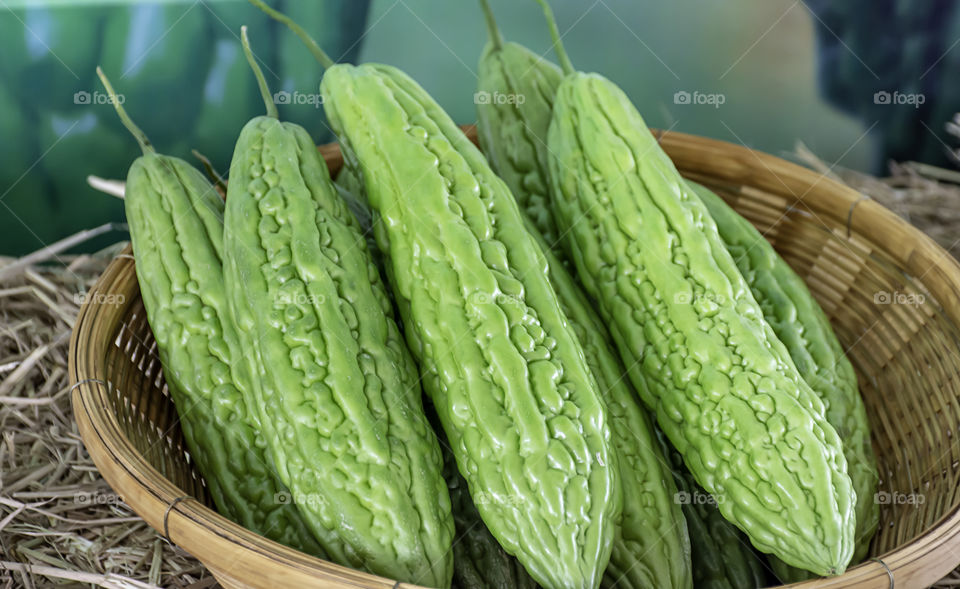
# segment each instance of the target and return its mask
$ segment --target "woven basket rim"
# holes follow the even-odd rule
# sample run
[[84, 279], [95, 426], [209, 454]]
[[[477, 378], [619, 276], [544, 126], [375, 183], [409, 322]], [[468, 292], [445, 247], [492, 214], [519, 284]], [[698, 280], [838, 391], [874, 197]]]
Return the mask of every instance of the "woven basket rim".
[[[108, 341], [98, 341], [92, 336], [109, 311], [96, 296], [89, 296], [81, 308], [71, 337], [68, 368], [75, 416], [82, 439], [102, 475], [132, 509], [158, 531], [202, 561], [224, 585], [242, 587], [251, 579], [308, 587], [348, 586], [389, 589], [418, 587], [329, 563], [273, 542], [239, 526], [195, 500], [182, 500], [185, 493], [165, 478], [132, 446], [105, 402], [108, 390], [97, 380]], [[848, 232], [870, 235], [900, 234], [909, 238], [909, 246], [884, 251], [905, 268], [925, 267], [924, 284], [942, 306], [944, 315], [955, 325], [960, 325], [960, 264], [930, 238], [870, 198], [816, 172], [771, 155], [728, 142], [672, 131], [654, 131], [657, 139], [685, 175], [700, 171], [716, 184], [747, 185], [782, 194], [786, 191], [816, 215], [844, 222]], [[796, 584], [790, 587], [893, 587], [894, 579], [902, 586], [930, 586], [954, 568], [960, 548], [960, 504], [956, 503], [921, 535], [875, 559], [850, 568], [844, 575]], [[135, 271], [129, 245], [105, 270], [90, 293], [108, 293]], [[337, 143], [318, 147], [334, 174], [343, 162]], [[463, 127], [470, 138], [476, 141], [476, 131], [473, 125]]]

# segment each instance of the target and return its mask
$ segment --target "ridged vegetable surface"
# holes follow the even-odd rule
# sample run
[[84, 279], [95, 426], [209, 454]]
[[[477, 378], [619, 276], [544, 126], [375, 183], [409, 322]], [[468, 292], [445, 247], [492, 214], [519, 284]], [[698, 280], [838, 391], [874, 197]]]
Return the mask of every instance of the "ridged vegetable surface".
[[445, 474], [448, 484], [456, 528], [456, 538], [453, 546], [454, 558], [453, 586], [457, 589], [535, 589], [537, 585], [517, 559], [506, 552], [488, 530], [471, 498], [467, 484], [458, 471], [452, 453], [448, 453]]
[[776, 554], [786, 562], [825, 576], [845, 571], [854, 549], [854, 497], [839, 436], [826, 419], [823, 403], [803, 381], [783, 344], [777, 339], [723, 243], [704, 205], [688, 188], [625, 94], [615, 84], [596, 74], [571, 73], [560, 86], [548, 135], [551, 179], [561, 233], [569, 230], [565, 241], [586, 290], [597, 302], [635, 385], [699, 484], [718, 498], [721, 513], [743, 530], [760, 550]]
[[653, 424], [625, 376], [625, 370], [607, 338], [606, 330], [586, 297], [568, 271], [541, 241], [541, 246], [549, 263], [550, 277], [563, 310], [583, 347], [585, 357], [596, 379], [607, 409], [614, 446], [617, 452], [623, 492], [622, 521], [614, 540], [610, 561], [600, 585], [622, 589], [659, 588], [688, 588], [692, 586], [690, 553], [691, 549], [687, 526], [679, 504], [675, 500], [677, 491], [669, 465], [654, 435]]
[[232, 160], [225, 217], [225, 271], [231, 311], [251, 365], [264, 367], [253, 388], [266, 441], [278, 471], [322, 545], [335, 562], [407, 582], [436, 587], [449, 587], [452, 571], [451, 548], [453, 524], [439, 446], [422, 409], [417, 372], [392, 315], [392, 307], [356, 220], [336, 194], [325, 164], [308, 134], [301, 127], [278, 121], [271, 101], [267, 103], [269, 116], [254, 118], [243, 128]]
[[[613, 443], [617, 450], [623, 487], [629, 491], [623, 498], [623, 522], [615, 538], [610, 562], [601, 586], [628, 589], [634, 587], [689, 587], [691, 582], [690, 541], [682, 512], [675, 500], [677, 490], [664, 454], [653, 436], [653, 424], [633, 391], [620, 361], [608, 340], [605, 328], [577, 283], [555, 257], [534, 228], [528, 223], [529, 231], [537, 240], [549, 263], [549, 277], [556, 291], [559, 303], [583, 348], [585, 358], [604, 398], [609, 417]], [[446, 473], [457, 530], [457, 539], [454, 543], [455, 559], [454, 582], [461, 587], [482, 587], [486, 578], [489, 586], [513, 587], [518, 581], [511, 581], [513, 557], [503, 561], [499, 545], [479, 519], [479, 514], [467, 494], [466, 481]], [[449, 467], [453, 456], [445, 452], [445, 466]]]
[[481, 146], [492, 167], [508, 185], [529, 224], [548, 260], [551, 280], [562, 307], [583, 346], [586, 359], [598, 383], [609, 411], [612, 435], [620, 460], [621, 481], [624, 487], [623, 523], [617, 535], [603, 585], [625, 587], [690, 586], [689, 541], [680, 508], [672, 502], [676, 490], [651, 434], [649, 419], [639, 407], [620, 363], [605, 337], [605, 329], [576, 283], [549, 249], [558, 239], [550, 203], [547, 168], [546, 136], [556, 90], [564, 77], [560, 69], [519, 44], [503, 42], [487, 2], [482, 2], [491, 38], [480, 59], [478, 95], [488, 98], [478, 102], [478, 134]]
[[687, 469], [681, 457], [658, 428], [656, 434], [664, 453], [668, 458], [678, 490], [676, 501], [680, 504], [690, 534], [693, 586], [699, 589], [753, 589], [766, 586], [765, 565], [752, 549], [746, 536], [723, 517], [716, 504], [716, 499], [701, 488]]
[[394, 293], [405, 316], [406, 332], [458, 464], [474, 498], [482, 492], [485, 500], [476, 505], [485, 523], [503, 547], [516, 556], [534, 578], [545, 587], [596, 587], [608, 562], [621, 496], [606, 412], [576, 336], [563, 313], [547, 275], [548, 265], [534, 238], [528, 233], [513, 197], [476, 148], [425, 91], [398, 69], [367, 63], [358, 67], [337, 65], [328, 69], [321, 87], [328, 115], [348, 158], [358, 164], [370, 204], [378, 213], [378, 241], [388, 257]]
[[[432, 407], [428, 409], [428, 416], [437, 433], [443, 454], [444, 464], [443, 475], [448, 487], [456, 530], [456, 536], [453, 544], [454, 562], [453, 587], [457, 589], [537, 589], [537, 585], [516, 558], [506, 552], [488, 530], [482, 519], [470, 494], [467, 483], [459, 472], [455, 459]], [[478, 497], [483, 502], [487, 497]]]
[[[453, 546], [454, 563], [453, 584], [454, 589], [537, 589], [537, 584], [516, 558], [507, 553], [490, 532], [483, 521], [470, 495], [467, 483], [457, 469], [456, 462], [433, 407], [429, 406], [426, 412], [437, 433], [444, 460], [443, 474], [449, 491], [456, 531]], [[367, 202], [363, 186], [356, 173], [345, 165], [337, 177], [337, 184], [342, 196], [364, 208]], [[369, 220], [371, 215], [368, 210], [359, 216]], [[404, 306], [402, 314], [409, 317], [408, 306]], [[487, 501], [487, 496], [480, 496], [478, 500]], [[343, 186], [349, 186], [353, 192], [348, 192]], [[389, 269], [383, 268], [390, 275]]]
[[[117, 111], [143, 147], [144, 154], [133, 163], [128, 173], [124, 200], [135, 259], [139, 288], [164, 370], [164, 378], [176, 406], [187, 444], [219, 513], [258, 534], [318, 557], [324, 555], [294, 506], [281, 500], [287, 490], [277, 477], [262, 446], [257, 413], [243, 395], [251, 387], [251, 377], [239, 360], [243, 353], [229, 317], [222, 271], [223, 203], [215, 189], [200, 172], [181, 159], [158, 154], [115, 100]], [[111, 95], [114, 89], [98, 70]]]
[[477, 124], [479, 143], [491, 166], [509, 187], [520, 207], [550, 246], [556, 244], [559, 238], [550, 203], [546, 138], [554, 97], [563, 77], [560, 68], [519, 44], [502, 40], [488, 3], [484, 0], [482, 4], [487, 19], [490, 39], [483, 51], [478, 67]]
[[647, 587], [691, 587], [690, 542], [680, 507], [674, 501], [676, 488], [660, 448], [653, 436], [651, 421], [632, 388], [604, 326], [578, 284], [551, 249], [561, 252], [550, 202], [546, 142], [553, 101], [563, 76], [559, 68], [519, 44], [503, 42], [487, 0], [481, 0], [491, 38], [480, 59], [477, 95], [489, 98], [478, 102], [478, 134], [483, 152], [509, 188], [527, 219], [529, 232], [535, 236], [548, 262], [550, 278], [562, 308], [583, 347], [586, 359], [607, 404], [614, 444], [619, 455], [621, 481], [624, 489], [622, 524], [615, 540], [603, 585], [625, 589]]
[[[879, 478], [875, 455], [871, 446], [869, 425], [854, 370], [830, 325], [829, 320], [803, 281], [777, 253], [772, 246], [755, 227], [706, 187], [690, 182], [692, 187], [716, 223], [720, 236], [749, 285], [767, 320], [780, 340], [786, 347], [800, 374], [825, 404], [827, 421], [835, 428], [842, 441], [853, 488], [857, 495], [856, 510], [856, 546], [852, 562], [857, 563], [865, 557], [879, 521], [879, 505], [874, 501]], [[804, 575], [790, 575], [791, 579], [800, 580]]]

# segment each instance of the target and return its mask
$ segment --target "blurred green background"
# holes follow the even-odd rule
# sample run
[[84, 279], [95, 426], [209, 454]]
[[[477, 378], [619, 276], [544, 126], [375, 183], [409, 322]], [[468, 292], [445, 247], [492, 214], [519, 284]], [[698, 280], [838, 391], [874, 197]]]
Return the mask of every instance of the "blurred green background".
[[[864, 170], [879, 170], [890, 153], [943, 163], [950, 142], [941, 129], [957, 105], [932, 99], [946, 92], [938, 72], [954, 67], [955, 9], [948, 3], [866, 2], [847, 0], [844, 11], [823, 0], [707, 1], [553, 0], [567, 50], [578, 68], [601, 72], [620, 84], [632, 97], [649, 125], [724, 139], [780, 155], [788, 155], [801, 141], [827, 162]], [[123, 98], [125, 107], [161, 151], [189, 158], [192, 147], [209, 156], [219, 170], [226, 171], [236, 135], [245, 121], [263, 109], [238, 41], [239, 26], [249, 24], [251, 41], [274, 90], [281, 93], [281, 117], [303, 124], [319, 143], [333, 140], [315, 96], [322, 72], [298, 40], [242, 0], [0, 0], [0, 255], [21, 255], [79, 230], [123, 219], [122, 202], [87, 187], [87, 174], [120, 179], [139, 150], [121, 127], [95, 76], [94, 67], [100, 63]], [[474, 122], [475, 65], [487, 37], [479, 7], [474, 0], [273, 0], [272, 4], [299, 20], [335, 58], [396, 64], [422, 83], [460, 123]], [[505, 36], [553, 58], [542, 13], [534, 0], [490, 0]], [[928, 92], [930, 100], [921, 106], [876, 105], [875, 91]], [[674, 98], [679, 92], [712, 97], [713, 104], [681, 104]], [[112, 234], [86, 246], [90, 249], [122, 237]], [[894, 58], [880, 50], [885, 43], [898, 50]]]
[[[633, 0], [576, 1], [552, 0], [566, 48], [577, 68], [602, 73], [615, 81], [630, 95], [649, 125], [726, 139], [777, 154], [791, 151], [800, 139], [830, 162], [842, 157], [842, 165], [861, 168], [870, 166], [871, 140], [857, 141], [867, 127], [819, 99], [815, 72], [814, 19], [803, 4], [790, 0], [707, 2], [700, 0], [645, 1]], [[472, 98], [478, 55], [486, 37], [476, 2], [437, 2], [433, 0], [374, 0], [370, 16], [371, 31], [360, 54], [363, 61], [385, 61], [405, 69], [430, 91], [459, 122], [475, 120]], [[491, 0], [503, 35], [553, 59], [542, 12], [533, 0]], [[725, 94], [725, 103], [719, 107], [673, 104], [676, 91]]]

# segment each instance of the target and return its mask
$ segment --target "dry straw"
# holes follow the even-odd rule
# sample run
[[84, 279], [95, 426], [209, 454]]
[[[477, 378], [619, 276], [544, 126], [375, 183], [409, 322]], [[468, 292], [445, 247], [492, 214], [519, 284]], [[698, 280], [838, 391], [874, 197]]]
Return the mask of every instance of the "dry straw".
[[68, 338], [84, 297], [108, 263], [122, 248], [122, 244], [89, 256], [59, 256], [49, 249], [39, 251], [34, 261], [52, 260], [47, 265], [14, 265], [13, 260], [0, 258], [0, 271], [7, 269], [7, 277], [0, 281], [0, 588], [39, 587], [100, 587], [134, 589], [153, 587], [208, 587], [214, 580], [201, 564], [183, 550], [164, 541], [120, 499], [99, 474], [80, 440], [71, 407], [67, 371]]

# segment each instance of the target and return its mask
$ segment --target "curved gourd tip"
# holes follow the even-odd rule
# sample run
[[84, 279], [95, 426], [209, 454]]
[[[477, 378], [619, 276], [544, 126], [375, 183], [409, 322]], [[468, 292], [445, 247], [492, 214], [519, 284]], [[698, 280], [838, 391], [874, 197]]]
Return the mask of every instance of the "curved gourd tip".
[[144, 154], [155, 153], [155, 150], [145, 134], [132, 120], [126, 112], [122, 105], [122, 100], [115, 91], [112, 85], [100, 66], [97, 66], [96, 73], [104, 86], [117, 113], [123, 124], [134, 137], [140, 146]]
[[534, 0], [542, 6], [550, 32], [551, 38], [553, 42], [553, 48], [557, 54], [561, 66], [565, 75], [570, 75], [576, 71], [566, 52], [561, 40], [556, 20], [552, 10], [547, 0]]
[[277, 108], [262, 71], [257, 63], [250, 46], [246, 25], [241, 27], [241, 41], [244, 53], [249, 64], [254, 74], [267, 111], [267, 116], [275, 119], [279, 118]]
[[288, 16], [271, 7], [261, 0], [248, 0], [254, 5], [275, 20], [286, 26], [300, 38], [324, 69], [329, 69], [337, 63], [330, 58], [328, 54], [322, 50], [316, 42], [307, 32]]

